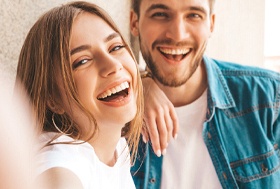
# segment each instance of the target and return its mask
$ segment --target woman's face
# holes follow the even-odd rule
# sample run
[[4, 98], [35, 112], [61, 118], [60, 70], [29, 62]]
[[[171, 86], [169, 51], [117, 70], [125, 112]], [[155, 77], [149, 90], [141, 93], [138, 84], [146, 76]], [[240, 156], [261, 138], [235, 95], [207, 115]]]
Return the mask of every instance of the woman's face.
[[[79, 98], [83, 104], [94, 116], [100, 129], [108, 127], [108, 129], [112, 129], [112, 124], [122, 126], [133, 119], [136, 113], [136, 98], [135, 91], [137, 83], [136, 82], [137, 68], [135, 63], [119, 34], [114, 31], [103, 19], [95, 15], [86, 12], [81, 14], [74, 20], [70, 42], [71, 64]], [[71, 106], [74, 116], [75, 122], [82, 126], [87, 124], [87, 119], [82, 118], [84, 117], [80, 110], [72, 106]], [[70, 106], [66, 107], [66, 111], [70, 111]]]

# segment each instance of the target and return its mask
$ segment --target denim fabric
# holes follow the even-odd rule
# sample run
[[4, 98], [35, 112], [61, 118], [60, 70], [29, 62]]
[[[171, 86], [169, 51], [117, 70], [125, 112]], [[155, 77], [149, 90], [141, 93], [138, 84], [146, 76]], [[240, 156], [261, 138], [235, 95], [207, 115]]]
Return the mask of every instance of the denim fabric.
[[[205, 56], [203, 59], [206, 67], [208, 80], [208, 109], [206, 117], [207, 119], [203, 126], [203, 137], [209, 152], [219, 179], [224, 189], [280, 189], [280, 115], [280, 74], [270, 71], [254, 67], [245, 66], [211, 59]], [[141, 141], [139, 146], [139, 150], [137, 160], [131, 170], [137, 189], [160, 189], [161, 175], [162, 157], [158, 158], [154, 153], [150, 144], [145, 144]], [[188, 189], [188, 185], [184, 188]]]

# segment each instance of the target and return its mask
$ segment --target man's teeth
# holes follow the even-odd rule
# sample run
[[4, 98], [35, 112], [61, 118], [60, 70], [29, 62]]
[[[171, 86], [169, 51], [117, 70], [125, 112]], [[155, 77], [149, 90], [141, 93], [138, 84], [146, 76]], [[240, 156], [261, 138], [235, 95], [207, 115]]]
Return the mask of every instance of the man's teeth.
[[177, 55], [182, 55], [186, 54], [191, 50], [189, 49], [178, 49], [164, 48], [160, 48], [160, 51], [166, 54]]
[[106, 91], [100, 95], [99, 94], [98, 99], [106, 98], [107, 97], [111, 96], [111, 95], [119, 92], [128, 88], [129, 88], [129, 83], [127, 82], [125, 82], [121, 84]]

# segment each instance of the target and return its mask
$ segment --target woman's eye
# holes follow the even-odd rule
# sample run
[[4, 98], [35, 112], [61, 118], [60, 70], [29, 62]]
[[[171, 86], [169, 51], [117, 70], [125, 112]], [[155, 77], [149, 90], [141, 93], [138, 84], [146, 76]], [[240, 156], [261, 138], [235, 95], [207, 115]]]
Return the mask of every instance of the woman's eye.
[[90, 60], [88, 59], [84, 59], [82, 60], [81, 60], [77, 62], [76, 62], [72, 65], [72, 69], [75, 69], [80, 66], [85, 64]]
[[118, 45], [114, 47], [109, 51], [109, 53], [120, 50], [121, 49], [125, 47], [125, 45]]

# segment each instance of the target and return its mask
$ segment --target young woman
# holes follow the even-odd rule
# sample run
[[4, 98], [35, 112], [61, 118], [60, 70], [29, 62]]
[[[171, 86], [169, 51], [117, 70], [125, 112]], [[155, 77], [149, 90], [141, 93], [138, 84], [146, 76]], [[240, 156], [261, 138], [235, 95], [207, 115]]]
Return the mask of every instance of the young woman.
[[[38, 155], [39, 177], [48, 179], [46, 188], [58, 189], [60, 188], [83, 189], [102, 188], [135, 188], [130, 173], [130, 166], [135, 155], [142, 126], [142, 86], [134, 57], [130, 49], [112, 20], [103, 10], [94, 4], [78, 1], [54, 8], [40, 17], [28, 34], [21, 51], [17, 71], [17, 81], [23, 84], [26, 89], [34, 109], [35, 116], [40, 134], [40, 141], [43, 146]], [[130, 153], [132, 158], [130, 162]]]

